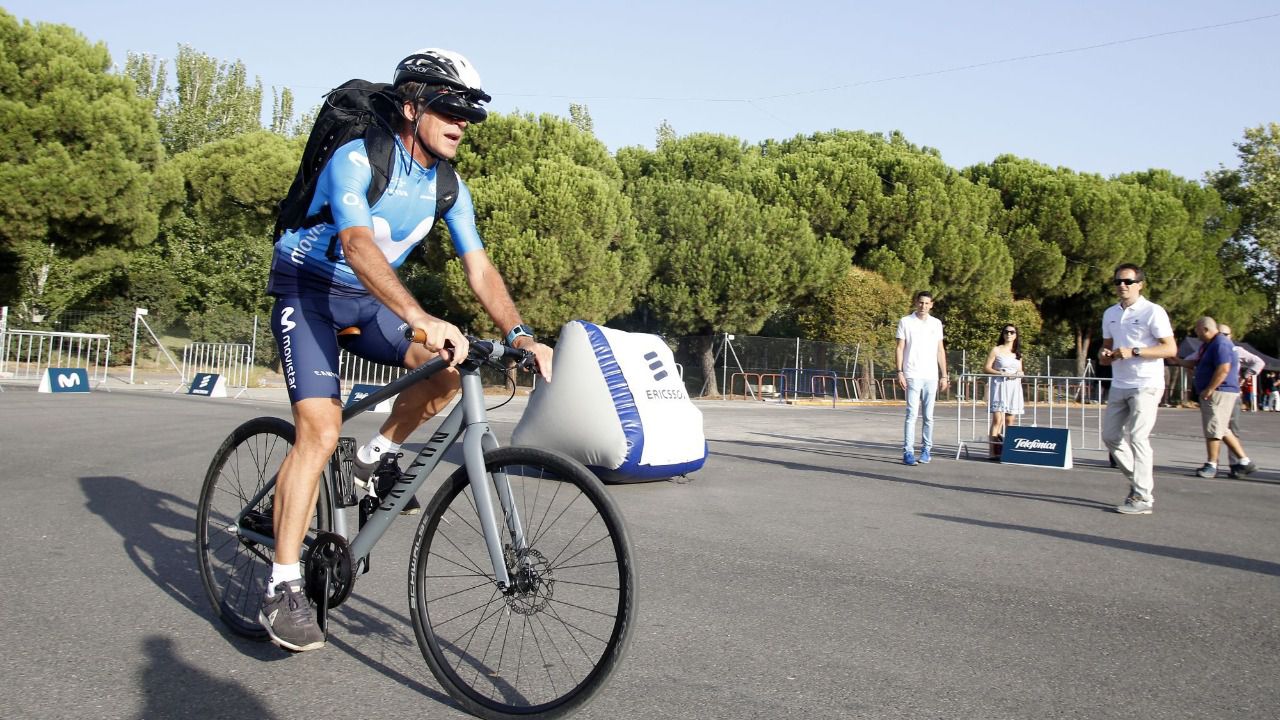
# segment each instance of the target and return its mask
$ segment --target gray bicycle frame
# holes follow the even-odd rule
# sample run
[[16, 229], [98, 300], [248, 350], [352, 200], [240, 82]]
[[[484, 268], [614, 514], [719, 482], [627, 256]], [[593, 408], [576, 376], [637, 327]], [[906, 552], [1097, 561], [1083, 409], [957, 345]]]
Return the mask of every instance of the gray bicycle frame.
[[[403, 474], [396, 487], [386, 494], [378, 508], [350, 542], [350, 555], [361, 564], [396, 517], [437, 466], [448, 448], [463, 434], [464, 463], [498, 587], [502, 589], [509, 587], [510, 579], [505, 560], [502, 540], [494, 505], [494, 489], [503, 509], [516, 550], [523, 550], [527, 544], [506, 474], [494, 473], [490, 483], [484, 459], [485, 453], [500, 447], [488, 423], [481, 380], [478, 369], [459, 368], [462, 391], [459, 401]], [[344, 422], [420, 380], [423, 373], [413, 371], [342, 411]], [[246, 505], [234, 525], [240, 535], [262, 545], [274, 548], [274, 538], [240, 527], [243, 516], [274, 488], [276, 479], [272, 478]], [[332, 491], [329, 495], [334, 533], [349, 538], [345, 509], [335, 505]]]

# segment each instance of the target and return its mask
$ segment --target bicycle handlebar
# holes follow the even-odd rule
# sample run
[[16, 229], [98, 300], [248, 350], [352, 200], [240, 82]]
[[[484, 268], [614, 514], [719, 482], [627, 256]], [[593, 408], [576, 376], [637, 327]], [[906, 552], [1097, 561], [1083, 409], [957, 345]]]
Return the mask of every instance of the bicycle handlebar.
[[[510, 347], [496, 341], [484, 340], [468, 335], [466, 338], [470, 345], [467, 359], [463, 362], [473, 364], [477, 366], [486, 362], [499, 362], [509, 360], [514, 362], [520, 369], [531, 372], [536, 370], [536, 362], [532, 353], [518, 348]], [[407, 328], [404, 334], [405, 338], [413, 343], [425, 344], [427, 337], [423, 330], [416, 328]], [[445, 350], [452, 355], [453, 345], [446, 343]]]

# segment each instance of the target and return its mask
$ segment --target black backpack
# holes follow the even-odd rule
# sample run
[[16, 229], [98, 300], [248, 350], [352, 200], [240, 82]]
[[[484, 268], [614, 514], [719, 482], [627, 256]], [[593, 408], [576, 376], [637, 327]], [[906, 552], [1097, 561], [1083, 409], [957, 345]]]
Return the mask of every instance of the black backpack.
[[[371, 206], [380, 199], [389, 182], [395, 150], [395, 124], [400, 116], [399, 104], [390, 84], [353, 79], [327, 93], [309, 136], [298, 171], [285, 198], [280, 201], [273, 240], [278, 241], [285, 231], [308, 228], [334, 220], [328, 204], [309, 216], [307, 212], [314, 196], [318, 179], [324, 167], [338, 148], [356, 138], [363, 137], [371, 169], [372, 179], [367, 194], [367, 202]], [[443, 217], [457, 200], [458, 178], [451, 163], [437, 158], [436, 219]], [[337, 261], [336, 235], [330, 241], [326, 256]]]

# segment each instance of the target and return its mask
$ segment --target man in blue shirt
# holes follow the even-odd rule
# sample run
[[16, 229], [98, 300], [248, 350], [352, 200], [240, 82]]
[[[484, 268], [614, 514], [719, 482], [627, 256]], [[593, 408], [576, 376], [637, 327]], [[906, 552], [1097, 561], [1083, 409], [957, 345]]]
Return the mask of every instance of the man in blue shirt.
[[1195, 368], [1194, 387], [1199, 401], [1207, 453], [1207, 462], [1195, 473], [1201, 478], [1212, 478], [1217, 476], [1217, 464], [1221, 444], [1225, 443], [1230, 451], [1238, 458], [1238, 463], [1231, 466], [1232, 476], [1244, 476], [1256, 470], [1256, 465], [1248, 457], [1238, 438], [1229, 428], [1232, 411], [1239, 401], [1239, 362], [1230, 339], [1219, 331], [1218, 325], [1212, 317], [1204, 316], [1197, 321], [1194, 332], [1205, 345]]

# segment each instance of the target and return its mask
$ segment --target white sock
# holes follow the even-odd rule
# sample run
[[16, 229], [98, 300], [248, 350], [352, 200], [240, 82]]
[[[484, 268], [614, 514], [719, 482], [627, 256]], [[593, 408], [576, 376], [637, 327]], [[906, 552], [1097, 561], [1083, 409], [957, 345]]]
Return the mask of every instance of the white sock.
[[1206, 465], [1213, 468], [1217, 468], [1217, 463], [1215, 462], [1206, 462]]
[[400, 443], [395, 443], [379, 433], [357, 451], [357, 456], [360, 462], [367, 464], [377, 462], [385, 453], [394, 453], [399, 451], [401, 447]]
[[1247, 456], [1238, 458], [1238, 463], [1236, 464], [1243, 465], [1249, 465], [1251, 461]]
[[271, 576], [267, 585], [267, 597], [273, 597], [275, 594], [275, 587], [281, 583], [301, 579], [300, 563], [285, 564], [273, 563]]

